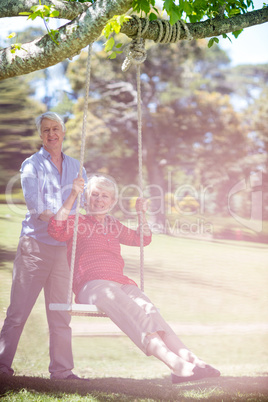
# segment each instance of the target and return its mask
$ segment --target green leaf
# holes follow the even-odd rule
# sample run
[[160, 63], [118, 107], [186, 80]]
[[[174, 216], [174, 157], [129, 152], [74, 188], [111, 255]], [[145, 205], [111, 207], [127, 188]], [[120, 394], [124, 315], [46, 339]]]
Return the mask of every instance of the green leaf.
[[172, 9], [174, 4], [173, 1], [174, 0], [165, 0], [164, 2], [163, 9], [167, 11], [167, 13], [170, 13]]
[[231, 10], [230, 10], [228, 14], [229, 14], [229, 17], [239, 14], [240, 14], [240, 10], [238, 9], [233, 9]]
[[152, 12], [151, 12], [149, 16], [149, 20], [152, 21], [157, 19], [159, 17], [157, 15]]
[[119, 23], [114, 22], [113, 27], [115, 33], [118, 34], [119, 33], [121, 29], [121, 25], [117, 24]]
[[170, 24], [172, 25], [174, 24], [179, 20], [180, 16], [176, 11], [172, 10], [170, 14]]
[[51, 12], [49, 16], [52, 18], [60, 16], [59, 15], [59, 11], [57, 10], [55, 10]]
[[110, 60], [111, 59], [115, 59], [116, 57], [116, 52], [112, 52], [111, 55], [108, 56]]
[[232, 44], [232, 41], [230, 37], [226, 34], [222, 34], [222, 36], [224, 39], [228, 39]]
[[219, 39], [216, 37], [214, 37], [210, 39], [208, 43], [208, 47], [211, 48], [212, 47], [214, 43], [219, 43]]
[[107, 23], [102, 32], [102, 34], [107, 40], [111, 32], [112, 28], [110, 23]]
[[240, 35], [243, 30], [242, 28], [241, 30], [239, 30], [232, 32], [232, 35], [236, 38]]
[[122, 46], [122, 43], [119, 43], [114, 47], [119, 48]]
[[109, 38], [105, 44], [105, 51], [107, 52], [111, 51], [115, 43], [114, 39], [112, 36], [110, 39]]
[[132, 4], [133, 10], [137, 12], [138, 13], [142, 12], [141, 11], [145, 12], [145, 14], [149, 14], [150, 10], [150, 3], [153, 3], [154, 6], [154, 2], [147, 0], [133, 0]]
[[13, 32], [8, 36], [6, 37], [9, 39], [10, 39], [16, 36], [16, 34], [17, 33]]

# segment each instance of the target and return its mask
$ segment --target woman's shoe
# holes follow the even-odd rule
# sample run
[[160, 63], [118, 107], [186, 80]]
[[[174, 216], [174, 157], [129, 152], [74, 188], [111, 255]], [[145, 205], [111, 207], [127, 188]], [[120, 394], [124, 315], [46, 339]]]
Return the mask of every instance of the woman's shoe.
[[193, 370], [193, 375], [185, 377], [181, 376], [178, 376], [172, 373], [171, 376], [172, 384], [177, 384], [179, 383], [193, 381], [201, 379], [205, 377], [206, 377], [205, 372], [205, 368], [201, 368], [196, 366]]
[[205, 368], [208, 374], [207, 377], [219, 377], [221, 375], [220, 371], [211, 366], [207, 364], [206, 363]]
[[193, 374], [194, 375], [185, 377], [181, 376], [178, 376], [172, 373], [171, 376], [172, 384], [177, 384], [179, 383], [193, 381], [198, 380], [209, 377], [219, 377], [220, 375], [220, 371], [216, 369], [211, 366], [206, 364], [204, 368], [203, 368], [196, 366], [193, 370]]

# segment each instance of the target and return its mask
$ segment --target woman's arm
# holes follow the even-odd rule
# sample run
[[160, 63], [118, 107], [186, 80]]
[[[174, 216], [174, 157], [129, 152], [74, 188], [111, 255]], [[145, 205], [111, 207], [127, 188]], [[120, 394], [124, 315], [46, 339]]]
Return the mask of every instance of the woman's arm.
[[77, 197], [79, 193], [83, 193], [84, 189], [84, 184], [85, 182], [83, 178], [75, 178], [73, 182], [73, 186], [71, 192], [69, 196], [63, 204], [61, 208], [59, 210], [54, 217], [55, 220], [63, 221], [68, 219], [68, 217], [72, 209]]

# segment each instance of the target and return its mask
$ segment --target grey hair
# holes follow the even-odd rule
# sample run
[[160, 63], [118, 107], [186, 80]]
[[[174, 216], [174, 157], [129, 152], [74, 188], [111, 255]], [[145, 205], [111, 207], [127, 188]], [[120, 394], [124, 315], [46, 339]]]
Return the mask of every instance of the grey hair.
[[118, 198], [118, 190], [116, 182], [110, 178], [109, 178], [105, 176], [98, 176], [94, 175], [89, 178], [85, 192], [85, 197], [87, 202], [89, 197], [90, 197], [93, 185], [97, 185], [96, 186], [109, 192], [114, 199], [115, 201], [113, 205], [113, 207], [116, 203]]
[[63, 120], [59, 115], [54, 112], [46, 112], [36, 118], [35, 123], [36, 121], [36, 126], [39, 134], [41, 137], [41, 126], [43, 119], [46, 119], [53, 120], [61, 124], [64, 134], [66, 130], [65, 125]]

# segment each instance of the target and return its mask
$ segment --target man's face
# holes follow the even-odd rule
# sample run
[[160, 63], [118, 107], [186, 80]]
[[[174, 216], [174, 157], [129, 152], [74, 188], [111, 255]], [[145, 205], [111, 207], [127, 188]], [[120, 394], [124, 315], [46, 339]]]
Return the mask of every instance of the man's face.
[[60, 123], [56, 121], [48, 119], [43, 119], [41, 125], [41, 134], [40, 136], [42, 140], [44, 148], [49, 152], [61, 151], [62, 147], [62, 144], [65, 134]]

